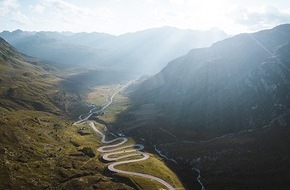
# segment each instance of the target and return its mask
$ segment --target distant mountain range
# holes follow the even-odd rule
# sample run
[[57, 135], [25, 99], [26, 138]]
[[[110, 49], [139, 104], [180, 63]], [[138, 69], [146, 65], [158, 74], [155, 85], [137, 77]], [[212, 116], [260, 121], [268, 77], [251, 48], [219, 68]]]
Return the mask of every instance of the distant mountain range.
[[183, 30], [171, 27], [164, 27], [162, 28], [158, 28], [150, 29], [133, 33], [130, 33], [119, 36], [112, 41], [103, 45], [102, 48], [105, 49], [110, 50], [109, 53], [104, 60], [104, 65], [129, 69], [128, 70], [133, 74], [151, 74], [159, 72], [169, 61], [185, 54], [193, 48], [197, 48], [210, 46], [213, 43], [228, 37], [224, 32], [218, 29], [214, 29], [205, 31]]
[[129, 75], [151, 74], [160, 71], [169, 61], [182, 55], [194, 48], [210, 46], [213, 43], [227, 37], [225, 33], [217, 29], [205, 31], [182, 30], [175, 28], [165, 27], [146, 30], [134, 33], [130, 33], [119, 36], [113, 36], [108, 34], [98, 33], [76, 33], [40, 32], [29, 32], [18, 30], [11, 32], [3, 31], [0, 36], [9, 42], [18, 50], [26, 54], [43, 59], [58, 67], [89, 67], [94, 68], [101, 67], [110, 68], [112, 67], [121, 69], [124, 75]]
[[241, 34], [216, 43], [208, 48], [194, 49], [187, 54], [169, 63], [161, 72], [150, 78], [137, 87], [132, 94], [133, 99], [139, 104], [153, 104], [164, 111], [170, 124], [180, 128], [181, 126], [196, 130], [225, 133], [260, 127], [267, 125], [271, 122], [276, 122], [286, 123], [278, 119], [289, 110], [290, 102], [290, 25], [282, 25], [272, 29], [250, 34]]
[[19, 51], [28, 55], [39, 58], [48, 62], [54, 66], [61, 68], [74, 67], [83, 67], [92, 66], [93, 62], [95, 62], [99, 60], [103, 52], [103, 51], [75, 43], [72, 43], [65, 41], [69, 36], [56, 32], [28, 32], [17, 30], [12, 32], [4, 31], [0, 34], [0, 37], [2, 37], [15, 47]]

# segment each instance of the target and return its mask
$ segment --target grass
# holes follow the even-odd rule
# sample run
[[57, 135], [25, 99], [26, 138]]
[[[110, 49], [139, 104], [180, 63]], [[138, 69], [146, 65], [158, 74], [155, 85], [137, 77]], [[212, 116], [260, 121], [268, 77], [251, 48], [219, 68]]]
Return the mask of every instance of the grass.
[[[100, 146], [100, 141], [93, 132], [87, 125], [79, 126], [73, 126], [67, 114], [72, 112], [71, 106], [79, 101], [79, 97], [59, 88], [60, 82], [63, 80], [54, 69], [47, 66], [38, 60], [28, 57], [17, 52], [8, 44], [0, 40], [0, 141], [0, 189], [86, 189], [90, 190], [95, 189], [131, 189], [128, 185], [113, 181], [108, 177], [102, 174], [106, 166], [98, 160], [99, 154], [96, 149]], [[81, 150], [84, 148], [89, 148], [95, 153], [95, 157], [84, 155]], [[88, 127], [89, 134], [85, 136], [81, 136], [77, 130], [83, 127]], [[81, 107], [81, 113], [86, 108]]]
[[107, 101], [108, 95], [109, 97], [112, 93], [112, 89], [110, 87], [106, 86], [100, 86], [96, 88], [92, 91], [92, 92], [88, 94], [87, 101], [89, 102], [93, 102], [97, 105], [104, 105]]
[[118, 115], [125, 111], [126, 111], [130, 104], [130, 103], [127, 97], [125, 97], [119, 94], [117, 94], [114, 99], [114, 102], [105, 110], [105, 114], [99, 117], [101, 119], [108, 123], [113, 123], [117, 121], [118, 117]]
[[[0, 105], [0, 167], [1, 171], [0, 178], [0, 189], [115, 189], [119, 188], [126, 189], [132, 189], [122, 182], [118, 182], [114, 181], [109, 177], [102, 175], [107, 165], [98, 160], [99, 154], [96, 149], [101, 146], [100, 141], [100, 137], [92, 131], [87, 124], [74, 126], [65, 113], [69, 113], [71, 104], [79, 100], [67, 92], [58, 88], [62, 80], [53, 69], [32, 58], [27, 57], [17, 52], [7, 44], [1, 41], [0, 46], [0, 96], [1, 100]], [[118, 114], [126, 110], [128, 103], [125, 97], [117, 95], [113, 104], [108, 109], [103, 119], [112, 122], [116, 120]], [[95, 92], [89, 94], [88, 99], [97, 105], [105, 103], [108, 96], [113, 94], [116, 90], [120, 88], [120, 85], [98, 87]], [[82, 148], [89, 148], [95, 153], [95, 157], [91, 157], [83, 154]], [[85, 128], [90, 134], [82, 136], [77, 131], [82, 128]], [[127, 144], [135, 142], [131, 138]], [[82, 106], [81, 111], [86, 110]], [[151, 162], [146, 162], [149, 166]], [[142, 182], [139, 183], [143, 186]]]
[[[0, 133], [2, 138], [0, 140], [0, 158], [1, 162], [0, 167], [2, 170], [0, 177], [0, 189], [5, 189], [11, 186], [11, 189], [56, 189], [69, 189], [72, 183], [82, 185], [82, 181], [86, 181], [85, 189], [92, 189], [94, 185], [102, 189], [108, 187], [116, 188], [122, 186], [129, 189], [126, 185], [111, 181], [111, 179], [101, 174], [106, 166], [98, 160], [99, 153], [96, 150], [100, 145], [99, 137], [98, 139], [91, 129], [91, 134], [84, 136], [79, 135], [77, 132], [79, 128], [87, 127], [87, 125], [72, 126], [70, 121], [62, 117], [59, 117], [49, 113], [43, 112], [29, 111], [15, 111], [2, 114], [0, 122]], [[96, 156], [92, 158], [85, 156], [71, 156], [78, 153], [83, 147], [90, 147], [95, 152]], [[102, 181], [100, 184], [95, 181]]]
[[26, 109], [43, 110], [58, 112], [60, 112], [59, 107], [56, 106], [52, 100], [52, 97], [59, 91], [56, 87], [56, 84], [61, 80], [51, 72], [46, 71], [47, 67], [44, 65], [37, 66], [30, 63], [28, 58], [16, 52], [13, 52], [10, 58], [6, 61], [0, 60], [1, 70], [0, 81], [1, 85], [0, 92], [1, 102], [0, 106], [12, 110]]
[[[132, 163], [124, 165], [117, 166], [116, 168], [127, 171], [131, 171], [152, 175], [158, 177], [164, 180], [172, 185], [176, 188], [180, 189], [184, 189], [184, 188], [177, 176], [166, 166], [160, 158], [152, 154], [150, 154], [150, 158], [148, 160], [140, 162]], [[130, 180], [135, 184], [139, 184], [137, 185], [140, 186], [140, 189], [157, 189], [164, 188], [166, 189], [163, 185], [157, 182], [151, 180], [133, 176], [129, 176]]]
[[[181, 189], [185, 189], [184, 188], [178, 177], [173, 173], [159, 157], [153, 154], [150, 154], [150, 158], [145, 161], [127, 164], [117, 166], [118, 169], [129, 171], [134, 171], [151, 175], [161, 178], [173, 185], [173, 186]], [[105, 114], [98, 118], [111, 125], [118, 119], [118, 115], [127, 110], [130, 104], [129, 99], [121, 93], [120, 93], [115, 96], [113, 103], [105, 110]], [[95, 89], [95, 92], [90, 93], [87, 100], [91, 103], [100, 104], [101, 101], [102, 105], [104, 100], [105, 95], [110, 95], [120, 87], [115, 85], [111, 86], [106, 86], [108, 87], [103, 86]], [[123, 175], [124, 174], [116, 174], [129, 179], [133, 184], [140, 189], [157, 189], [166, 188], [159, 183], [155, 181], [148, 179], [139, 177]], [[134, 144], [135, 142], [134, 138], [129, 138], [128, 142], [123, 145]], [[112, 126], [108, 126], [109, 129], [114, 131], [115, 127], [114, 125]], [[97, 126], [102, 129], [99, 123]], [[108, 136], [108, 139], [113, 138], [113, 137]], [[108, 90], [112, 88], [114, 90]], [[133, 159], [137, 157], [132, 157]]]

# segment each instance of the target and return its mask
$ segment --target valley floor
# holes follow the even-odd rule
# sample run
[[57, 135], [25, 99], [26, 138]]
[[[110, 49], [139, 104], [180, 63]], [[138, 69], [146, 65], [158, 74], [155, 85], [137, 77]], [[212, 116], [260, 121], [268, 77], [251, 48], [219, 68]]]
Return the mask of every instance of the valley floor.
[[[117, 134], [125, 134], [133, 137], [135, 142], [144, 144], [150, 153], [159, 154], [155, 150], [154, 145], [159, 149], [164, 156], [160, 157], [177, 175], [183, 183], [186, 189], [202, 189], [201, 183], [207, 189], [267, 189], [289, 189], [290, 165], [289, 166], [290, 151], [290, 132], [288, 128], [275, 123], [260, 128], [222, 135], [209, 134], [191, 131], [185, 128], [179, 128], [168, 126], [166, 121], [162, 120], [162, 113], [152, 105], [145, 105], [138, 109], [136, 107], [132, 110], [132, 105], [126, 94], [120, 94], [116, 99], [115, 104], [108, 108], [107, 113], [99, 117], [99, 120], [108, 124], [108, 129]], [[285, 116], [286, 121], [290, 117]], [[173, 159], [177, 164], [172, 161]]]
[[[289, 163], [290, 153], [290, 132], [287, 128], [274, 124], [253, 130], [243, 131], [216, 137], [211, 134], [189, 133], [184, 134], [185, 129], [178, 129], [168, 126], [161, 120], [155, 120], [162, 117], [162, 113], [152, 105], [146, 105], [132, 114], [131, 109], [132, 105], [125, 93], [121, 92], [115, 96], [111, 105], [100, 115], [91, 117], [101, 131], [105, 123], [109, 131], [103, 132], [111, 139], [126, 135], [129, 139], [126, 145], [135, 144], [141, 144], [145, 146], [144, 151], [151, 157], [145, 161], [116, 166], [117, 169], [139, 172], [159, 177], [170, 183], [177, 189], [202, 189], [201, 184], [207, 189], [282, 189], [289, 189], [290, 167]], [[95, 133], [93, 129], [87, 124], [74, 125], [71, 119], [45, 112], [35, 111], [7, 111], [3, 109], [0, 113], [0, 168], [2, 172], [0, 176], [0, 189], [86, 189], [90, 190], [97, 189], [157, 189], [162, 188], [158, 182], [128, 175], [112, 173], [107, 168], [109, 164], [102, 159], [103, 154], [97, 150], [102, 146], [100, 135]], [[120, 89], [121, 85], [111, 85], [109, 86], [97, 86], [87, 97], [88, 105], [100, 108], [106, 104], [113, 93]], [[160, 156], [156, 149], [160, 150], [162, 154], [168, 158]], [[82, 112], [86, 113], [89, 109], [82, 109]], [[154, 118], [150, 119], [153, 112]]]
[[[111, 158], [113, 153], [108, 153], [104, 152], [102, 147], [97, 150], [104, 153], [103, 160], [112, 160], [116, 159], [117, 163], [109, 164], [108, 167], [110, 170], [119, 171], [120, 169], [123, 171], [128, 171], [127, 174], [122, 174], [122, 171], [120, 175], [125, 177], [129, 177], [130, 181], [134, 184], [136, 189], [162, 189], [166, 187], [160, 186], [160, 182], [164, 180], [163, 184], [167, 185], [166, 189], [185, 189], [181, 183], [178, 178], [165, 164], [162, 159], [155, 155], [150, 153], [147, 153], [148, 149], [145, 145], [145, 147], [139, 141], [137, 145], [143, 148], [140, 149], [145, 148], [142, 154], [144, 157], [144, 161], [140, 162], [135, 162], [130, 158], [126, 156], [127, 151], [128, 152], [136, 151], [130, 148], [135, 141], [131, 137], [127, 143], [127, 138], [121, 133], [114, 133], [107, 131], [107, 127], [105, 126], [106, 131], [105, 132], [109, 137], [110, 141], [105, 141], [105, 135], [98, 129], [95, 126], [91, 126], [98, 134], [102, 136], [102, 143], [111, 143], [116, 144], [112, 146], [117, 146], [120, 148], [115, 148], [116, 150], [123, 149], [122, 147], [128, 147], [124, 151], [120, 151], [121, 155]], [[97, 87], [94, 92], [88, 95], [88, 100], [93, 104], [103, 105], [99, 107], [107, 108], [106, 110], [102, 109], [102, 114], [98, 110], [96, 113], [101, 115], [94, 119], [99, 122], [98, 125], [99, 126], [109, 121], [113, 121], [115, 117], [117, 117], [121, 110], [124, 111], [127, 107], [126, 103], [126, 98], [118, 93], [118, 89], [120, 89], [123, 87], [114, 85], [112, 86], [107, 86]], [[139, 160], [143, 160], [143, 158], [138, 158], [141, 156], [133, 156], [132, 154], [133, 159]], [[125, 157], [126, 159], [121, 159], [121, 162], [118, 161], [118, 157]], [[108, 145], [103, 147], [109, 147], [113, 145]], [[115, 169], [113, 165], [117, 166], [117, 170]], [[111, 97], [111, 98], [107, 99], [103, 97]], [[118, 164], [124, 162], [119, 167]], [[112, 126], [108, 126], [110, 130]], [[114, 97], [114, 100], [112, 101], [112, 97]], [[123, 144], [124, 139], [126, 143]], [[115, 141], [119, 143], [113, 143]], [[175, 187], [171, 187], [172, 184]], [[126, 161], [128, 159], [131, 161]], [[93, 125], [93, 123], [89, 124]], [[106, 155], [110, 155], [110, 157]], [[148, 179], [145, 178], [152, 178]]]

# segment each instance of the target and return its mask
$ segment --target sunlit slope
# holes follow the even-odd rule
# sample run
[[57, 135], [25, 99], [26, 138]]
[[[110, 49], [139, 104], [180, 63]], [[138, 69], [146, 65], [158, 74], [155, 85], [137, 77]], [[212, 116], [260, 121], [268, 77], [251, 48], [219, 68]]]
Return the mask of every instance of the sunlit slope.
[[290, 86], [289, 62], [290, 58], [289, 44], [290, 40], [290, 25], [282, 25], [272, 29], [250, 34], [242, 34], [217, 43], [209, 48], [195, 49], [186, 55], [171, 62], [159, 73], [136, 88], [134, 93], [132, 93], [132, 98], [139, 104], [145, 104], [152, 103], [156, 105], [167, 114], [166, 118], [174, 126], [178, 127], [182, 126], [191, 129], [207, 130], [221, 133], [259, 127], [267, 124], [276, 118], [284, 114], [289, 108]]
[[59, 78], [52, 74], [54, 70], [38, 60], [24, 55], [16, 51], [14, 48], [1, 38], [0, 41], [0, 84], [1, 82], [0, 90], [0, 94], [1, 100], [0, 105], [1, 109], [12, 111], [11, 110], [27, 109], [44, 111], [57, 112], [61, 110], [56, 106], [57, 102], [53, 100], [53, 96], [57, 94], [58, 91], [55, 84], [59, 81]]
[[[59, 89], [59, 84], [60, 78], [54, 74], [58, 72], [37, 59], [35, 59], [24, 55], [18, 52], [4, 40], [0, 38], [0, 138], [0, 167], [1, 171], [0, 178], [0, 189], [92, 189], [115, 189], [119, 188], [128, 189], [133, 189], [122, 182], [115, 182], [102, 174], [105, 166], [98, 161], [97, 157], [99, 156], [96, 150], [99, 144], [99, 140], [87, 126], [83, 125], [72, 127], [72, 121], [68, 118], [66, 106], [79, 101], [73, 97], [76, 97], [63, 90]], [[86, 134], [84, 137], [79, 130], [86, 130]], [[78, 111], [82, 111], [82, 107], [78, 107]]]

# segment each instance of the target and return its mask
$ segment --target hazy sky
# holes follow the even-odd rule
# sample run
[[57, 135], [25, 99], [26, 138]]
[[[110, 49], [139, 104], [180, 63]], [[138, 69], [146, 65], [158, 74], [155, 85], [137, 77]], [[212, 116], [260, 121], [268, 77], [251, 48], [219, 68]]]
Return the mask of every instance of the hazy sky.
[[290, 0], [0, 0], [0, 31], [20, 29], [24, 30], [35, 31], [45, 30], [46, 31], [57, 31], [90, 32], [94, 31], [115, 34], [120, 34], [155, 27], [168, 26], [172, 26], [185, 29], [208, 29], [216, 26], [230, 34], [234, 34], [242, 32], [249, 32], [272, 27], [284, 23], [290, 23]]

